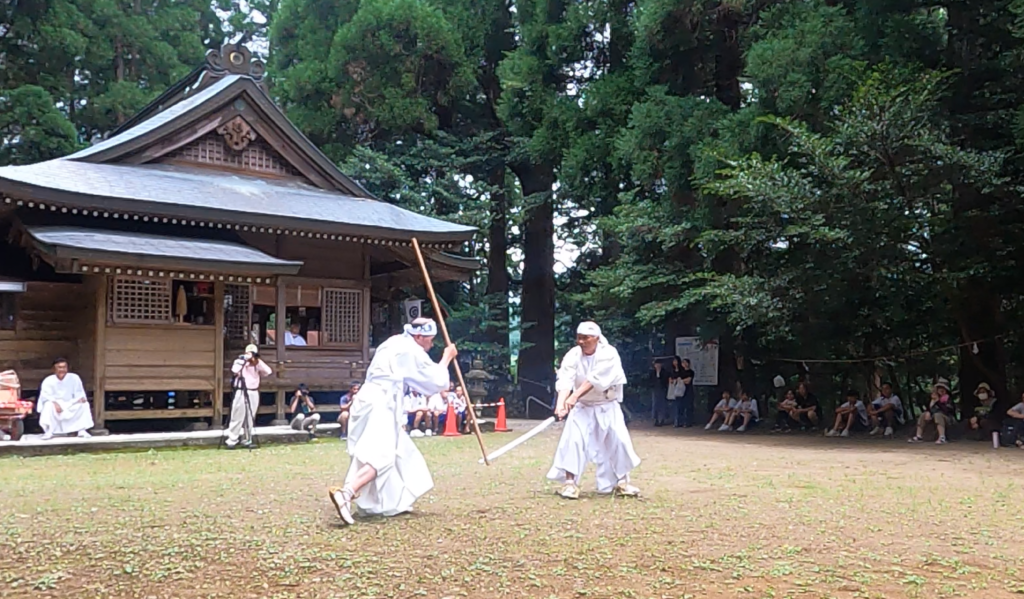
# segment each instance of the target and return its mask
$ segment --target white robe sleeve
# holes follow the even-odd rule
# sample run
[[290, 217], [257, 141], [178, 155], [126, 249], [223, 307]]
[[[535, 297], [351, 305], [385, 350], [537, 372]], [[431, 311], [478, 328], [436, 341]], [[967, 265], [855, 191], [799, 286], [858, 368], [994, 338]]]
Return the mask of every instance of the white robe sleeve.
[[49, 402], [56, 400], [57, 396], [54, 387], [54, 377], [48, 376], [43, 381], [40, 387], [39, 394], [39, 398], [36, 405], [37, 411], [39, 414], [43, 414], [44, 410]]
[[571, 392], [575, 386], [575, 380], [581, 354], [581, 349], [577, 346], [569, 350], [563, 358], [556, 375], [556, 383], [555, 388], [558, 393], [565, 391]]
[[66, 376], [74, 376], [73, 383], [73, 393], [71, 399], [72, 403], [80, 399], [87, 398], [81, 378], [79, 376], [72, 373], [70, 373]]
[[401, 373], [407, 386], [427, 396], [432, 395], [448, 388], [450, 382], [450, 378], [448, 369], [432, 361], [428, 353], [417, 346], [402, 352], [396, 357], [396, 369]]
[[595, 362], [587, 376], [587, 381], [598, 391], [602, 393], [615, 386], [626, 384], [626, 378], [621, 363], [620, 357], [616, 349], [609, 345], [598, 346], [595, 356]]

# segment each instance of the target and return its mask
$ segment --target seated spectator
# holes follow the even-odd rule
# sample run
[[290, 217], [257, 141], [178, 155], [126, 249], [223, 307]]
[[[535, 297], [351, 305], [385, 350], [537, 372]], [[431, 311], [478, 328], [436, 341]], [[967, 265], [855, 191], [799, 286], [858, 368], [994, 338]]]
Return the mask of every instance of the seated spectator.
[[1024, 397], [1023, 395], [1021, 401], [1009, 409], [1006, 414], [1009, 419], [1004, 424], [1012, 429], [1010, 433], [1015, 445], [1019, 448], [1024, 448]]
[[288, 328], [285, 332], [285, 346], [306, 346], [307, 344], [305, 339], [301, 334], [301, 325], [297, 322], [290, 323]]
[[777, 408], [776, 423], [773, 430], [778, 431], [789, 431], [793, 422], [797, 422], [792, 418], [791, 413], [794, 409], [798, 407], [795, 394], [793, 390], [787, 389], [783, 400], [778, 404]]
[[427, 403], [427, 408], [426, 423], [428, 431], [432, 431], [431, 434], [435, 435], [440, 433], [439, 427], [441, 422], [440, 416], [446, 412], [447, 408], [447, 402], [444, 396], [447, 392], [442, 392], [429, 396]]
[[796, 395], [797, 407], [793, 412], [792, 417], [801, 423], [804, 429], [808, 428], [813, 430], [817, 429], [820, 416], [820, 405], [818, 400], [814, 394], [810, 392], [807, 383], [802, 382], [797, 386]]
[[867, 430], [869, 420], [867, 410], [857, 391], [851, 390], [846, 393], [846, 401], [836, 409], [836, 418], [833, 428], [825, 433], [827, 437], [849, 437], [851, 430], [857, 432]]
[[971, 431], [975, 431], [979, 440], [984, 440], [991, 437], [994, 432], [998, 432], [1000, 428], [998, 420], [991, 415], [991, 410], [996, 398], [995, 394], [987, 382], [981, 382], [973, 393], [978, 400], [978, 404], [974, 409], [973, 415], [968, 420], [968, 426]]
[[881, 426], [884, 421], [884, 437], [891, 437], [897, 424], [904, 425], [904, 410], [900, 398], [894, 394], [891, 383], [884, 382], [881, 387], [881, 395], [877, 398], [867, 407], [868, 415], [871, 421], [872, 429], [869, 434], [876, 435], [882, 431]]
[[718, 402], [714, 408], [712, 416], [708, 424], [706, 425], [705, 430], [711, 430], [715, 423], [720, 419], [723, 423], [718, 431], [726, 431], [731, 429], [726, 422], [729, 417], [731, 412], [739, 403], [736, 399], [731, 397], [731, 393], [727, 390], [724, 390], [721, 395], [722, 399]]
[[456, 387], [453, 383], [454, 388], [454, 392], [450, 392], [447, 399], [454, 404], [455, 412], [458, 418], [458, 422], [460, 426], [459, 430], [464, 434], [469, 434], [469, 427], [467, 405], [467, 399], [464, 390], [460, 385]]
[[69, 371], [68, 361], [64, 358], [56, 358], [52, 364], [54, 372], [42, 381], [36, 406], [39, 414], [39, 423], [44, 432], [42, 440], [50, 440], [54, 435], [75, 434], [81, 438], [87, 438], [91, 436], [88, 431], [94, 424], [92, 413], [81, 379], [78, 375]]
[[427, 419], [427, 398], [422, 394], [414, 390], [410, 390], [405, 399], [408, 422], [407, 426], [410, 436], [414, 438], [418, 438], [433, 435], [432, 431], [428, 428], [425, 433], [420, 427]]
[[949, 395], [949, 382], [943, 378], [939, 378], [933, 389], [929, 408], [918, 418], [916, 434], [908, 441], [912, 443], [922, 442], [925, 428], [931, 423], [935, 424], [938, 435], [936, 444], [947, 444], [946, 433], [948, 427], [955, 423], [955, 406]]
[[348, 424], [350, 417], [350, 411], [357, 394], [359, 392], [361, 385], [358, 381], [354, 381], [350, 385], [349, 391], [343, 395], [340, 400], [340, 409], [338, 421], [341, 426], [341, 438], [347, 438]]
[[736, 407], [730, 411], [726, 424], [731, 431], [737, 421], [742, 422], [736, 430], [738, 432], [744, 432], [756, 424], [759, 419], [759, 412], [758, 403], [756, 399], [751, 398], [747, 392], [743, 391], [740, 395], [740, 399]]
[[293, 395], [292, 401], [289, 410], [294, 416], [291, 422], [291, 426], [295, 431], [307, 430], [311, 435], [315, 435], [316, 431], [316, 426], [320, 420], [320, 414], [316, 412], [315, 404], [305, 384], [300, 384]]

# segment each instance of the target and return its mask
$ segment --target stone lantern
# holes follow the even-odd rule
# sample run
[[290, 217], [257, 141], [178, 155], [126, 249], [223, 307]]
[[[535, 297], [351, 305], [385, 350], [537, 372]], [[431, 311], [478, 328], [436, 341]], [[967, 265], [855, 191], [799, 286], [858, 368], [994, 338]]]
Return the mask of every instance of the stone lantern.
[[472, 368], [464, 374], [464, 378], [467, 388], [466, 390], [470, 398], [476, 403], [481, 402], [485, 402], [488, 396], [487, 383], [496, 378], [483, 370], [483, 361], [475, 358], [472, 362]]

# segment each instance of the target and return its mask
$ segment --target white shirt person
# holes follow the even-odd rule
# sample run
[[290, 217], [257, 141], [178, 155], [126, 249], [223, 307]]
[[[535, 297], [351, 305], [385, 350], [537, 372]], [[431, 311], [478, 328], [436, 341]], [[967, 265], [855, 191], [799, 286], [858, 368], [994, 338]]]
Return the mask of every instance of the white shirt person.
[[587, 321], [580, 324], [577, 330], [577, 345], [568, 351], [558, 369], [556, 384], [557, 397], [556, 414], [560, 417], [568, 415], [556, 452], [553, 464], [547, 475], [549, 479], [564, 483], [558, 495], [567, 499], [577, 499], [579, 495], [578, 481], [588, 461], [596, 463], [597, 489], [599, 493], [616, 493], [628, 496], [638, 495], [640, 490], [629, 483], [629, 472], [641, 463], [634, 450], [621, 408], [622, 392], [626, 379], [617, 350], [609, 344], [596, 323]]
[[53, 361], [53, 373], [45, 378], [41, 384], [37, 408], [39, 415], [39, 422], [44, 431], [43, 440], [51, 439], [54, 435], [73, 434], [86, 438], [91, 436], [87, 431], [94, 426], [91, 409], [80, 376], [70, 372], [67, 360], [62, 357]]

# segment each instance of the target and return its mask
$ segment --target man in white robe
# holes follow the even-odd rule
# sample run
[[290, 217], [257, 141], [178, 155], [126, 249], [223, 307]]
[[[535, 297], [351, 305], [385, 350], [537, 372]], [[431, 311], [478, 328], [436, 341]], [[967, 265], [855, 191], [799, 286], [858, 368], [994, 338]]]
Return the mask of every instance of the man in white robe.
[[58, 357], [53, 363], [53, 374], [45, 378], [41, 384], [37, 406], [40, 425], [44, 430], [43, 440], [51, 439], [54, 435], [75, 434], [79, 437], [86, 438], [91, 437], [87, 430], [94, 426], [92, 413], [80, 376], [69, 372], [68, 360]]
[[343, 488], [330, 487], [329, 496], [345, 524], [353, 524], [352, 501], [367, 514], [391, 516], [410, 511], [415, 501], [433, 487], [433, 480], [424, 458], [404, 430], [406, 414], [403, 404], [404, 389], [409, 388], [428, 396], [447, 389], [449, 385], [449, 365], [457, 356], [455, 345], [447, 346], [439, 363], [433, 362], [427, 353], [436, 335], [438, 325], [431, 319], [419, 318], [406, 325], [403, 333], [391, 337], [378, 347], [367, 370], [366, 379], [359, 391], [358, 401], [352, 405], [347, 441], [347, 447], [351, 460]]
[[634, 450], [621, 408], [622, 392], [626, 379], [617, 350], [607, 342], [596, 323], [588, 321], [580, 324], [577, 330], [577, 345], [567, 352], [560, 365], [556, 381], [557, 400], [556, 415], [560, 418], [568, 416], [557, 448], [553, 465], [547, 475], [549, 479], [564, 483], [558, 494], [565, 499], [577, 499], [579, 495], [578, 481], [588, 461], [596, 464], [597, 488], [599, 493], [615, 493], [627, 496], [637, 496], [640, 490], [629, 483], [629, 472], [641, 463]]

